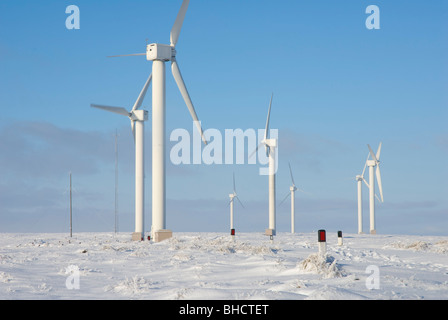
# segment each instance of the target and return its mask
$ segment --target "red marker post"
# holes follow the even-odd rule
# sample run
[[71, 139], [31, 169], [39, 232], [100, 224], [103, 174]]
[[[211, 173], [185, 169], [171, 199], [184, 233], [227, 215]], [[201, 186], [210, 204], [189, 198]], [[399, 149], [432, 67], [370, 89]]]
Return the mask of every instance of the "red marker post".
[[338, 231], [338, 245], [341, 246], [343, 245], [342, 231]]
[[318, 238], [319, 254], [323, 256], [326, 255], [326, 231], [324, 230], [318, 230]]

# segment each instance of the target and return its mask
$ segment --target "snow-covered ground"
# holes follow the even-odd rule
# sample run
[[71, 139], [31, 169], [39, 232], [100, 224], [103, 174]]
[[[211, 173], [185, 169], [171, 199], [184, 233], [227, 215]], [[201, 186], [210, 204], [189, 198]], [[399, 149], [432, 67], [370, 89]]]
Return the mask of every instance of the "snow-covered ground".
[[424, 236], [350, 234], [344, 235], [342, 247], [337, 245], [337, 233], [327, 233], [327, 257], [318, 256], [317, 233], [296, 234], [280, 233], [272, 241], [261, 233], [238, 233], [233, 240], [230, 235], [219, 233], [174, 233], [171, 239], [158, 243], [146, 241], [132, 243], [130, 233], [77, 233], [71, 238], [66, 234], [0, 234], [0, 299], [89, 299], [214, 300], [254, 300], [349, 299], [448, 299], [448, 237]]

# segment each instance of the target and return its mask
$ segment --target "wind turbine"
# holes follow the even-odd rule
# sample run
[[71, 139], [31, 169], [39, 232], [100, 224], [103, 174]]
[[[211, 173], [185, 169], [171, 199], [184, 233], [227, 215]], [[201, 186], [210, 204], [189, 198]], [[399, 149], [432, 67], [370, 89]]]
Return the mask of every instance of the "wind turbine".
[[300, 190], [298, 191], [305, 192], [302, 190], [297, 188], [294, 181], [292, 171], [290, 164], [291, 163], [288, 163], [292, 185], [290, 187], [290, 191], [281, 202], [279, 205], [280, 206], [290, 195], [291, 199], [291, 233], [295, 233], [295, 191]]
[[272, 104], [273, 94], [271, 96], [268, 112], [265, 131], [264, 138], [258, 146], [251, 156], [256, 153], [261, 145], [265, 145], [266, 153], [268, 157], [269, 163], [268, 173], [269, 177], [269, 228], [265, 230], [266, 235], [274, 236], [276, 233], [276, 201], [275, 197], [276, 193], [275, 186], [275, 149], [277, 146], [277, 139], [269, 139], [269, 125], [271, 108]]
[[368, 159], [370, 155], [370, 153], [369, 152], [362, 174], [360, 175], [356, 175], [355, 180], [356, 178], [357, 183], [358, 199], [358, 234], [362, 234], [363, 232], [362, 219], [362, 182], [364, 182], [370, 190], [370, 187], [366, 180], [365, 181], [364, 175], [367, 164]]
[[233, 173], [233, 193], [231, 194], [229, 194], [230, 202], [230, 221], [231, 235], [234, 235], [235, 231], [233, 223], [234, 219], [234, 199], [236, 198], [244, 209], [244, 205], [241, 202], [238, 196], [237, 196], [235, 184], [235, 176]]
[[153, 62], [152, 67], [152, 76], [153, 80], [152, 91], [152, 195], [152, 221], [151, 234], [154, 240], [158, 241], [155, 236], [157, 232], [166, 230], [166, 143], [165, 139], [166, 105], [166, 91], [165, 62], [170, 61], [172, 73], [174, 78], [196, 126], [205, 144], [207, 143], [190, 97], [181, 74], [176, 57], [176, 46], [187, 10], [189, 4], [189, 0], [184, 0], [178, 14], [170, 33], [170, 45], [154, 43], [146, 45], [146, 53], [139, 53], [124, 56], [146, 55], [147, 60]]
[[379, 167], [380, 161], [379, 161], [382, 143], [380, 142], [376, 155], [373, 151], [369, 144], [368, 146], [370, 155], [372, 158], [372, 160], [367, 160], [367, 165], [369, 168], [369, 190], [370, 212], [370, 234], [376, 234], [375, 221], [375, 183], [374, 168], [376, 167], [375, 174], [378, 182], [378, 186], [381, 199], [380, 201], [384, 203], [383, 197], [383, 193], [382, 188], [380, 171]]
[[138, 110], [141, 106], [152, 78], [150, 74], [140, 94], [130, 112], [121, 107], [116, 107], [93, 104], [90, 105], [93, 107], [111, 112], [126, 116], [131, 120], [131, 126], [134, 138], [135, 150], [135, 230], [132, 236], [132, 240], [142, 240], [144, 237], [144, 177], [145, 173], [144, 168], [144, 121], [148, 121], [148, 111], [144, 110]]

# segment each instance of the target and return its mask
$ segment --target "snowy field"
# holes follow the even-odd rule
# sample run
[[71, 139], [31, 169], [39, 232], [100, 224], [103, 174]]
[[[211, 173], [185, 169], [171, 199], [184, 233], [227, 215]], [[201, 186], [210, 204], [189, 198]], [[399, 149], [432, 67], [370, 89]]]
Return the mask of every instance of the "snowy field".
[[247, 233], [237, 234], [234, 239], [229, 235], [221, 233], [174, 233], [171, 239], [158, 243], [146, 241], [132, 243], [130, 233], [77, 233], [71, 238], [66, 234], [0, 234], [0, 300], [45, 300], [49, 299], [68, 300], [80, 299], [95, 300], [99, 299], [200, 300], [316, 300], [323, 299], [434, 300], [448, 300], [448, 238], [433, 236], [371, 235], [345, 234], [342, 247], [337, 245], [337, 233], [327, 233], [327, 254], [326, 258], [318, 257], [317, 232], [302, 234], [279, 233], [272, 241], [261, 233]]

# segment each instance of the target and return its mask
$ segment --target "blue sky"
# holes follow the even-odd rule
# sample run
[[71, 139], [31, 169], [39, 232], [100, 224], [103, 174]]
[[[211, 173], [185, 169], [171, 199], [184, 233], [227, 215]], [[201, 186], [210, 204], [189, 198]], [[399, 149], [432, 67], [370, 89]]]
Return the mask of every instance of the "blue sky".
[[[233, 0], [229, 1], [191, 0], [177, 47], [177, 59], [200, 120], [205, 129], [264, 129], [270, 96], [274, 93], [270, 127], [279, 129], [279, 168], [277, 176], [277, 201], [281, 201], [288, 192], [290, 183], [288, 161], [292, 166], [296, 184], [308, 193], [296, 193], [296, 232], [310, 232], [319, 229], [357, 232], [357, 204], [355, 175], [361, 174], [368, 151], [367, 143], [375, 149], [382, 140], [381, 169], [385, 202], [376, 206], [377, 233], [445, 234], [448, 228], [447, 171], [448, 140], [447, 117], [448, 93], [448, 7], [447, 1], [359, 1]], [[129, 121], [125, 118], [90, 108], [91, 102], [131, 108], [152, 69], [145, 57], [105, 58], [109, 55], [145, 52], [146, 42], [169, 43], [169, 34], [182, 1], [22, 1], [2, 0], [0, 9], [0, 232], [68, 232], [68, 176], [73, 171], [74, 231], [114, 231], [114, 133], [119, 132], [119, 231], [132, 232], [134, 224], [134, 149]], [[241, 231], [263, 231], [268, 225], [268, 179], [258, 174], [259, 165], [167, 165], [167, 227], [175, 231], [229, 231], [228, 194], [232, 192], [232, 173], [236, 175], [237, 191], [246, 208], [235, 207], [235, 228]], [[167, 66], [167, 137], [176, 127], [193, 131], [191, 118]], [[151, 229], [151, 120], [146, 125], [146, 200], [145, 229]], [[80, 8], [80, 30], [67, 30], [65, 8], [73, 3]], [[380, 30], [368, 30], [365, 25], [367, 5], [376, 4], [380, 10]], [[277, 210], [277, 231], [289, 231], [289, 201]], [[364, 187], [364, 231], [368, 230], [368, 193]], [[151, 90], [142, 105], [151, 111]]]

